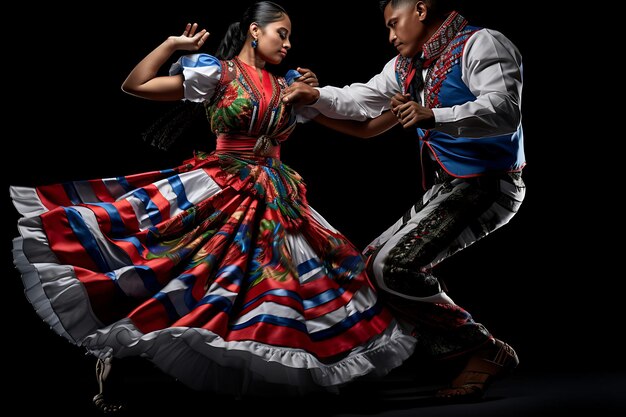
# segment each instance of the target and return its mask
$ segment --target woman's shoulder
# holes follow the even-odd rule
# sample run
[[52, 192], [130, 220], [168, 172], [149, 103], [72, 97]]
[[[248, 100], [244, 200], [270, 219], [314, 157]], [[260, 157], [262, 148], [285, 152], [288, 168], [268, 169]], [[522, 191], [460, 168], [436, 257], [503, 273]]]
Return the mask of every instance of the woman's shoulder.
[[170, 67], [169, 74], [172, 76], [182, 74], [184, 79], [183, 83], [186, 99], [199, 102], [208, 100], [213, 94], [222, 76], [222, 65], [219, 59], [211, 55], [203, 53], [197, 53], [182, 56]]
[[175, 72], [177, 72], [183, 69], [188, 68], [214, 67], [217, 69], [221, 69], [221, 60], [214, 56], [209, 54], [203, 53], [196, 53], [181, 56], [175, 64], [173, 64], [171, 72], [174, 70], [179, 70]]

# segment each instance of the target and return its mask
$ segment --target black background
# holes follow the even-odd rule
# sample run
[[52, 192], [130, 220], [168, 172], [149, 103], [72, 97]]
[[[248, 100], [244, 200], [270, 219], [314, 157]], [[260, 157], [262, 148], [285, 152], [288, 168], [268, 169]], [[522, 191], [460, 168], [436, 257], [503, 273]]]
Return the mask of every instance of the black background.
[[[48, 401], [54, 410], [71, 401], [86, 403], [96, 389], [92, 372], [93, 360], [48, 329], [24, 298], [18, 272], [11, 266], [10, 239], [15, 236], [17, 215], [8, 196], [8, 185], [33, 185], [75, 180], [116, 176], [176, 166], [196, 148], [211, 150], [215, 144], [205, 127], [199, 128], [193, 138], [164, 153], [142, 142], [141, 133], [173, 104], [150, 102], [124, 94], [119, 86], [136, 63], [170, 34], [180, 34], [188, 21], [196, 21], [213, 34], [203, 51], [213, 53], [228, 24], [238, 19], [247, 1], [228, 2], [181, 3], [160, 9], [150, 3], [132, 9], [99, 2], [78, 8], [51, 3], [33, 9], [25, 3], [3, 17], [8, 47], [4, 61], [5, 95], [5, 176], [5, 269], [2, 340], [12, 354], [5, 356], [17, 369], [4, 374], [17, 392], [32, 393], [35, 409]], [[597, 232], [607, 229], [594, 201], [601, 198], [589, 186], [590, 174], [592, 153], [584, 145], [588, 132], [574, 127], [576, 115], [570, 111], [576, 92], [558, 75], [570, 42], [560, 26], [563, 12], [525, 7], [528, 2], [485, 0], [464, 2], [464, 13], [472, 23], [502, 31], [519, 47], [524, 58], [523, 118], [528, 166], [524, 171], [528, 189], [525, 203], [510, 224], [439, 265], [438, 271], [450, 288], [450, 296], [499, 337], [516, 347], [526, 372], [567, 372], [577, 376], [593, 370], [625, 369], [617, 337], [624, 325], [618, 325], [619, 299], [610, 283], [615, 279], [614, 254], [607, 240], [600, 239]], [[361, 249], [398, 218], [421, 194], [417, 145], [412, 136], [398, 127], [376, 139], [364, 140], [343, 136], [311, 123], [299, 126], [282, 151], [282, 159], [306, 179], [310, 204]], [[394, 55], [376, 1], [343, 2], [342, 11], [336, 9], [337, 1], [321, 0], [314, 2], [283, 2], [293, 21], [292, 49], [280, 72], [299, 65], [315, 70], [322, 84], [339, 85], [370, 79]]]

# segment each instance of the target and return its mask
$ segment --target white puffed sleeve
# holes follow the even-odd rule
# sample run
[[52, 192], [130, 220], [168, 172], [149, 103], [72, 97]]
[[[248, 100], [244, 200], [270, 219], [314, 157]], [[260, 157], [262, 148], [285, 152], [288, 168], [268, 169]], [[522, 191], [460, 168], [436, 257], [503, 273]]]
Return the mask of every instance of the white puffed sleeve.
[[221, 65], [220, 60], [213, 56], [206, 54], [193, 54], [183, 56], [171, 66], [169, 73], [171, 75], [183, 74], [184, 80], [184, 99], [196, 102], [201, 102], [210, 100], [214, 93], [221, 75]]

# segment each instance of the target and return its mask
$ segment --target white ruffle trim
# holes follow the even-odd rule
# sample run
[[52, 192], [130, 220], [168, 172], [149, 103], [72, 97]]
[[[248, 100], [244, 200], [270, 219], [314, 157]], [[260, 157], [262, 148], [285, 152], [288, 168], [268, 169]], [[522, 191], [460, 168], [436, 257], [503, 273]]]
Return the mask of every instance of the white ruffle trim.
[[382, 376], [398, 366], [412, 354], [415, 339], [405, 334], [394, 324], [366, 346], [361, 347], [346, 358], [330, 364], [324, 364], [312, 355], [302, 350], [271, 346], [252, 341], [227, 342], [213, 332], [197, 328], [170, 328], [144, 335], [126, 318], [84, 339], [81, 343], [95, 355], [120, 357], [139, 356], [146, 357], [166, 373], [173, 376], [194, 389], [237, 394], [252, 392], [258, 394], [268, 389], [267, 384], [277, 384], [289, 386], [292, 393], [302, 393], [321, 389], [334, 390], [339, 386], [366, 374]]
[[[14, 262], [21, 274], [25, 294], [28, 300], [33, 306], [37, 314], [51, 327], [53, 331], [75, 344], [80, 345], [80, 340], [95, 332], [102, 325], [92, 312], [87, 294], [81, 282], [76, 278], [73, 268], [53, 263], [30, 262], [24, 252], [25, 239], [16, 237], [13, 241], [13, 252]], [[26, 244], [31, 247], [35, 246], [31, 240], [26, 240]]]
[[[162, 370], [194, 389], [234, 394], [252, 393], [257, 394], [289, 393], [298, 394], [323, 389], [336, 391], [338, 386], [367, 374], [382, 376], [398, 366], [411, 355], [416, 339], [404, 333], [395, 322], [383, 333], [367, 344], [358, 348], [345, 358], [327, 365], [303, 350], [272, 346], [252, 341], [227, 342], [213, 332], [197, 328], [169, 328], [147, 334], [141, 333], [127, 318], [104, 328], [92, 312], [85, 289], [75, 275], [73, 268], [55, 263], [44, 237], [24, 232], [27, 237], [14, 239], [14, 261], [22, 276], [26, 295], [38, 314], [55, 332], [100, 357], [120, 357], [141, 356], [150, 360]], [[21, 227], [28, 225], [31, 232], [37, 228], [37, 217], [21, 220]]]
[[16, 186], [11, 186], [9, 190], [14, 205], [17, 211], [24, 217], [33, 217], [41, 214], [49, 210], [41, 202], [35, 188]]

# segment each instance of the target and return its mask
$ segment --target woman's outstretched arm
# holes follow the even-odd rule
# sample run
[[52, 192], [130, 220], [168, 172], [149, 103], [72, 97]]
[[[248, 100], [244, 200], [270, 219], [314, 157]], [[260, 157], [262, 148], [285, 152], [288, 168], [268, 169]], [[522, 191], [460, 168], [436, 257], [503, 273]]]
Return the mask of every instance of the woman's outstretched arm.
[[140, 61], [130, 73], [120, 88], [126, 93], [147, 99], [165, 101], [174, 101], [183, 99], [184, 95], [183, 83], [184, 79], [181, 74], [170, 76], [157, 76], [158, 70], [164, 65], [174, 52], [180, 50], [197, 51], [207, 40], [209, 33], [204, 29], [196, 33], [198, 27], [197, 23], [187, 24], [182, 36], [171, 36]]

